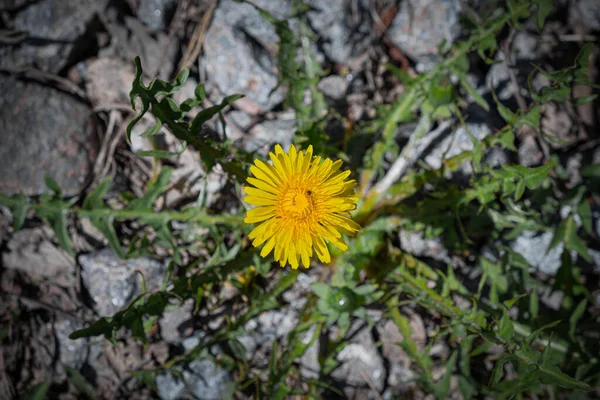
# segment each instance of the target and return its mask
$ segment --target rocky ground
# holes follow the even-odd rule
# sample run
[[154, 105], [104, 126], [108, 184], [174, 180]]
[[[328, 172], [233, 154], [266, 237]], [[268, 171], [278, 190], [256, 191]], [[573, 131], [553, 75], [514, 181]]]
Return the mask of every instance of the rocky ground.
[[[225, 113], [226, 136], [248, 152], [267, 150], [273, 143], [291, 144], [296, 126], [295, 114], [283, 109], [284, 89], [279, 85], [275, 58], [279, 40], [273, 27], [262, 19], [252, 7], [226, 0], [214, 4], [209, 0], [5, 0], [0, 2], [0, 192], [39, 196], [46, 190], [45, 174], [55, 179], [68, 199], [81, 196], [105, 176], [113, 176], [113, 193], [129, 191], [139, 195], [153, 172], [152, 160], [134, 155], [152, 144], [134, 132], [131, 143], [125, 142], [125, 126], [132, 115], [128, 95], [134, 75], [133, 58], [140, 55], [147, 76], [169, 79], [182, 67], [191, 68], [191, 77], [178, 96], [189, 98], [197, 82], [206, 82], [209, 103], [217, 103], [226, 95], [242, 92], [246, 96]], [[142, 271], [149, 289], [160, 287], [167, 272], [167, 261], [145, 256], [122, 261], [88, 223], [81, 221], [69, 228], [76, 254], [72, 256], [60, 248], [52, 231], [39, 219], [27, 219], [23, 230], [12, 232], [10, 211], [0, 212], [0, 265], [1, 305], [0, 398], [16, 398], [37, 382], [50, 381], [56, 398], [75, 398], [87, 390], [99, 398], [217, 399], [230, 393], [235, 377], [207, 358], [191, 363], [183, 379], [167, 374], [157, 377], [157, 392], [140, 385], [127, 371], [156, 366], [196, 344], [203, 334], [194, 328], [199, 320], [209, 325], [222, 323], [227, 309], [195, 312], [192, 304], [167, 312], [159, 322], [157, 336], [147, 347], [125, 337], [115, 347], [99, 339], [68, 340], [68, 334], [101, 316], [111, 316], [141, 292], [141, 282], [136, 271]], [[439, 60], [438, 45], [444, 41], [449, 44], [461, 36], [461, 14], [473, 12], [483, 17], [487, 11], [485, 1], [440, 0], [386, 1], [381, 0], [331, 1], [306, 0], [313, 9], [306, 15], [316, 38], [313, 51], [328, 74], [318, 85], [329, 103], [353, 124], [372, 119], [376, 107], [396, 98], [399, 88], [389, 86], [383, 66], [388, 61], [417, 71], [426, 70]], [[489, 97], [491, 88], [507, 103], [519, 101], [515, 81], [524, 87], [533, 63], [557, 68], [572, 62], [583, 39], [596, 41], [600, 26], [600, 8], [595, 0], [561, 0], [538, 41], [534, 26], [515, 33], [511, 51], [497, 54], [499, 63], [472, 69], [470, 78], [481, 94]], [[342, 365], [331, 376], [347, 397], [362, 399], [377, 391], [387, 398], [411, 393], [413, 372], [406, 354], [395, 343], [402, 338], [397, 328], [378, 309], [368, 310], [375, 326], [357, 323], [350, 329], [350, 344], [337, 356]], [[547, 108], [544, 115], [545, 130], [561, 140], [556, 146], [575, 185], [580, 165], [600, 161], [596, 103], [577, 108]], [[294, 290], [285, 294], [286, 307], [265, 313], [247, 322], [248, 335], [239, 339], [256, 369], [266, 366], [274, 340], [282, 341], [297, 323], [303, 295], [317, 278], [315, 270], [302, 273]], [[195, 149], [189, 148], [176, 159], [172, 183], [183, 180], [186, 188], [166, 200], [175, 204], [187, 196], [205, 196], [208, 207], [226, 208], [227, 177], [215, 169], [206, 175]], [[509, 245], [542, 273], [553, 275], [560, 265], [561, 246], [545, 254], [552, 236], [524, 232]], [[473, 148], [466, 129], [432, 142], [422, 158], [429, 165], [439, 168], [443, 156], [448, 157]], [[446, 262], [451, 258], [441, 241], [402, 231], [399, 238], [403, 249], [419, 257]], [[503, 124], [474, 107], [469, 111], [468, 131], [482, 139]], [[523, 141], [516, 161], [524, 165], [537, 165], [545, 152], [535, 142]], [[425, 343], [433, 323], [407, 307], [416, 343]], [[304, 378], [318, 378], [318, 346], [311, 347], [298, 363]], [[284, 0], [255, 0], [279, 19], [292, 16], [291, 2]], [[501, 150], [489, 154], [490, 162], [505, 163], [510, 157]], [[408, 124], [398, 129], [399, 142], [414, 128]], [[449, 348], [439, 343], [431, 351], [442, 358]], [[591, 250], [597, 268], [600, 272], [600, 251]], [[596, 232], [600, 235], [600, 210], [595, 210]], [[508, 55], [512, 59], [514, 75], [502, 58]], [[168, 136], [159, 136], [165, 147], [173, 146]], [[213, 120], [215, 132], [223, 128]]]

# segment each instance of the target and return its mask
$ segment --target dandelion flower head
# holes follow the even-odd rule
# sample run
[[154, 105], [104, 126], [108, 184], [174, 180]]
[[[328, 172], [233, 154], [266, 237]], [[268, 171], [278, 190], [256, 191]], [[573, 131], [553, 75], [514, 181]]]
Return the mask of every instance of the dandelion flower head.
[[334, 161], [328, 158], [323, 159], [319, 156], [313, 156], [313, 149], [311, 145], [304, 151], [299, 151], [292, 145], [288, 153], [285, 153], [280, 145], [275, 145], [275, 153], [269, 153], [272, 164], [256, 159], [250, 169], [253, 176], [247, 178], [247, 182], [253, 186], [245, 186], [245, 202], [257, 206], [247, 211], [244, 221], [248, 223], [261, 223], [248, 235], [255, 247], [265, 244], [260, 254], [264, 258], [274, 250], [274, 259], [283, 267], [288, 264], [295, 270], [301, 262], [308, 269], [314, 251], [321, 262], [329, 263], [331, 258], [326, 241], [343, 251], [349, 249], [340, 233], [354, 235], [361, 227], [351, 219], [349, 211], [355, 209], [358, 198], [353, 195], [356, 181], [347, 179], [351, 171], [341, 172], [342, 160]]

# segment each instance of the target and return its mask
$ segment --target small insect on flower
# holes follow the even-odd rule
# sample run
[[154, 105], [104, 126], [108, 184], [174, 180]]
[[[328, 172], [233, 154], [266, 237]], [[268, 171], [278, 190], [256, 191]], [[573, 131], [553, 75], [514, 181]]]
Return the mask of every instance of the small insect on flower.
[[246, 197], [244, 201], [257, 207], [248, 211], [244, 220], [247, 223], [261, 223], [248, 235], [256, 248], [266, 242], [260, 254], [264, 258], [274, 249], [274, 258], [283, 268], [287, 263], [294, 269], [298, 268], [300, 261], [308, 269], [314, 250], [321, 262], [328, 263], [332, 260], [327, 247], [326, 241], [343, 251], [348, 249], [340, 232], [353, 236], [361, 227], [351, 219], [349, 211], [355, 209], [358, 198], [353, 195], [356, 181], [347, 179], [351, 171], [341, 172], [342, 160], [334, 161], [318, 156], [312, 157], [313, 149], [310, 145], [306, 151], [299, 151], [292, 145], [288, 153], [285, 153], [280, 145], [275, 145], [275, 153], [269, 153], [272, 165], [256, 159], [250, 169], [253, 176], [246, 181], [255, 187], [245, 186]]

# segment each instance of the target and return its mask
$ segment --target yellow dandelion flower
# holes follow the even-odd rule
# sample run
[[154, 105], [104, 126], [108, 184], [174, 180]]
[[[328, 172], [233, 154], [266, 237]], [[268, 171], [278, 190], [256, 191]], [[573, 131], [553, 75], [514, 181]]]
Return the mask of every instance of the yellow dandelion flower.
[[349, 211], [355, 209], [358, 198], [354, 196], [355, 180], [346, 180], [351, 171], [341, 172], [342, 160], [334, 161], [328, 158], [323, 160], [320, 156], [312, 156], [313, 149], [310, 145], [306, 151], [299, 151], [292, 145], [288, 153], [285, 153], [280, 145], [276, 145], [274, 153], [269, 153], [272, 164], [256, 160], [250, 170], [253, 176], [247, 178], [247, 182], [255, 187], [245, 186], [245, 201], [258, 207], [248, 210], [244, 222], [249, 223], [260, 223], [249, 235], [253, 245], [257, 248], [266, 242], [259, 255], [266, 257], [274, 248], [274, 258], [283, 267], [289, 263], [293, 269], [298, 268], [300, 260], [307, 269], [314, 250], [321, 262], [328, 263], [332, 260], [325, 242], [331, 243], [344, 252], [348, 248], [340, 232], [353, 236], [361, 227], [351, 219]]

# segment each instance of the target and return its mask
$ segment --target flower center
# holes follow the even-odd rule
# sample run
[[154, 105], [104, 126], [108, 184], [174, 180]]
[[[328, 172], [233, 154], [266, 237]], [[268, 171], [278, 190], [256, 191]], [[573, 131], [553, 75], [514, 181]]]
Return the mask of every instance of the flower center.
[[300, 189], [293, 189], [286, 192], [284, 195], [278, 211], [280, 216], [290, 218], [299, 219], [303, 219], [312, 213], [314, 206], [314, 202], [312, 198], [312, 192]]
[[294, 196], [293, 203], [294, 207], [299, 213], [303, 213], [309, 205], [309, 202], [306, 196], [307, 195], [301, 194], [303, 193], [299, 193]]

